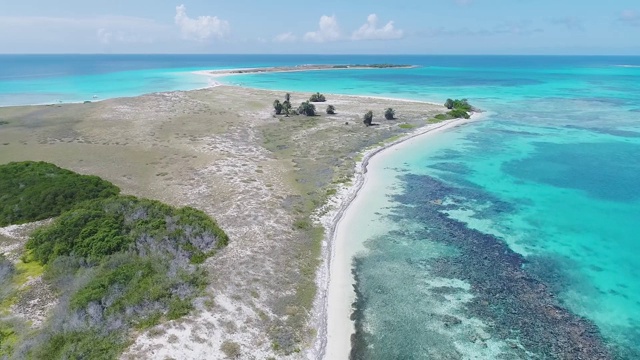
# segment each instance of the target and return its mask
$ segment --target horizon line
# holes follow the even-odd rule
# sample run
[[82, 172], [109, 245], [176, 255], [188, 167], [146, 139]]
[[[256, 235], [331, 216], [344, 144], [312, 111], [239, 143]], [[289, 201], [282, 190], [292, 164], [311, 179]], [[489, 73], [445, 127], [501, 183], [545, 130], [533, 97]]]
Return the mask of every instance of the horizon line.
[[106, 55], [104, 56], [114, 55], [118, 56], [125, 55], [172, 55], [195, 56], [323, 56], [327, 57], [332, 56], [390, 56], [394, 57], [401, 56], [502, 56], [506, 57], [513, 56], [536, 56], [545, 57], [560, 56], [564, 57], [579, 56], [617, 56], [640, 57], [640, 53], [636, 54], [622, 54], [618, 53], [604, 54], [594, 54], [590, 53], [576, 54], [564, 54], [560, 53], [556, 54], [518, 53], [516, 54], [494, 54], [490, 53], [484, 54], [478, 54], [474, 53], [470, 54], [454, 53], [397, 53], [393, 54], [373, 53], [337, 53], [333, 54], [319, 53], [223, 53], [164, 53], [160, 52], [146, 53], [102, 53], [98, 52], [94, 53], [37, 53], [0, 53], [0, 56], [14, 56], [45, 55], [49, 56], [54, 55]]

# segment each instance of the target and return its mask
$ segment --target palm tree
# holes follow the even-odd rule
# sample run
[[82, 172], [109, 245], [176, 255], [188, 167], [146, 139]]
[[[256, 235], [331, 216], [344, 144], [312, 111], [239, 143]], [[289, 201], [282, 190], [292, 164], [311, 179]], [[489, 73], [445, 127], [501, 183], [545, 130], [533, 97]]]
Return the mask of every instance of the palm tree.
[[393, 120], [395, 117], [395, 110], [394, 110], [391, 108], [387, 108], [385, 111], [384, 115], [387, 120]]
[[286, 93], [285, 96], [285, 102], [290, 102], [290, 93]]
[[281, 114], [283, 107], [282, 103], [280, 103], [280, 101], [276, 99], [273, 104], [273, 106], [275, 110], [276, 115], [277, 115]]
[[327, 114], [335, 114], [335, 107], [332, 105], [328, 105], [326, 111]]
[[364, 118], [363, 122], [366, 126], [370, 126], [372, 125], [373, 113], [372, 111], [368, 111], [364, 116]]

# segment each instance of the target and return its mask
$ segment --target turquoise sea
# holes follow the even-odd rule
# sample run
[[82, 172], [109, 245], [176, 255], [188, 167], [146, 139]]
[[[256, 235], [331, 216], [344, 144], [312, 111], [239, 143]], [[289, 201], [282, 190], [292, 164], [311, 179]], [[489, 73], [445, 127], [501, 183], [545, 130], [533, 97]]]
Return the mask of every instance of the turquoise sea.
[[487, 112], [485, 119], [418, 142], [388, 157], [383, 171], [367, 174], [394, 179], [393, 185], [378, 190], [380, 208], [371, 208], [363, 217], [381, 223], [394, 224], [362, 240], [368, 249], [354, 259], [358, 298], [354, 315], [357, 321], [353, 359], [415, 359], [474, 358], [488, 358], [640, 359], [640, 116], [640, 57], [426, 56], [76, 56], [40, 57], [0, 56], [0, 105], [90, 100], [94, 94], [103, 98], [206, 86], [208, 80], [194, 75], [189, 71], [216, 68], [319, 63], [389, 63], [421, 65], [414, 69], [348, 70], [230, 76], [222, 81], [245, 86], [283, 90], [384, 96], [442, 102], [447, 98], [465, 98]]

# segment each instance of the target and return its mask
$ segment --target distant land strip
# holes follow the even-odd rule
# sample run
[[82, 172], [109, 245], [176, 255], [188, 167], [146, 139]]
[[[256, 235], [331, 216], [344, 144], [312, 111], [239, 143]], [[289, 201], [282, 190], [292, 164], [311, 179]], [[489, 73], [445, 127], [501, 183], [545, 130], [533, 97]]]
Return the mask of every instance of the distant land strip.
[[214, 75], [246, 74], [261, 73], [284, 72], [304, 71], [323, 70], [363, 69], [376, 69], [395, 68], [406, 69], [419, 67], [416, 65], [392, 64], [363, 64], [341, 65], [330, 65], [327, 64], [323, 65], [305, 65], [289, 66], [269, 67], [238, 69], [214, 70], [206, 71], [207, 74]]

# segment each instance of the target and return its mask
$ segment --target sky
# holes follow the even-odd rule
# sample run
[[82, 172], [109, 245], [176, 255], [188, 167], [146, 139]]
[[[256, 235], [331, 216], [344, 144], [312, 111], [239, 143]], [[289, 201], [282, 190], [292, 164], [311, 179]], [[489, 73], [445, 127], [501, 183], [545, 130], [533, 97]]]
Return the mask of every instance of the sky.
[[395, 0], [391, 1], [351, 0], [296, 1], [290, 0], [111, 0], [104, 1], [79, 0], [3, 0], [0, 6], [0, 53], [170, 53], [349, 54], [597, 54], [640, 55], [640, 0]]

